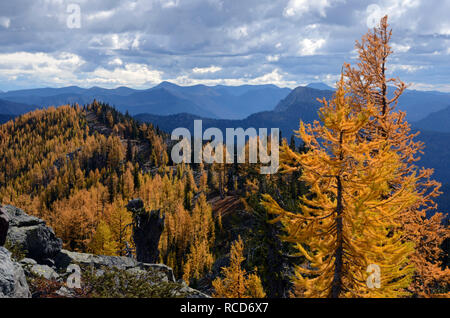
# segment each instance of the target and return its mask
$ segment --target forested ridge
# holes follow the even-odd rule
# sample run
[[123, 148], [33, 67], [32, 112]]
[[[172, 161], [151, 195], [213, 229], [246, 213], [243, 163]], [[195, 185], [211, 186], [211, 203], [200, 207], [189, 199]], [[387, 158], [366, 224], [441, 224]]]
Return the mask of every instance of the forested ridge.
[[[292, 176], [261, 176], [257, 165], [222, 164], [170, 165], [168, 154], [170, 148], [167, 135], [151, 125], [141, 124], [104, 103], [94, 102], [84, 107], [78, 105], [54, 107], [25, 114], [1, 126], [0, 131], [1, 162], [0, 203], [13, 205], [45, 220], [63, 240], [64, 247], [70, 250], [105, 255], [126, 255], [133, 246], [131, 231], [132, 216], [125, 206], [129, 200], [138, 197], [143, 199], [146, 210], [159, 210], [165, 217], [165, 229], [160, 241], [160, 261], [172, 267], [177, 277], [194, 284], [199, 284], [208, 290], [221, 270], [220, 266], [211, 274], [215, 262], [226, 264], [232, 243], [240, 236], [245, 240], [246, 253], [253, 254], [245, 263], [250, 272], [250, 279], [258, 279], [257, 272], [268, 287], [268, 295], [283, 296], [289, 284], [288, 274], [281, 272], [286, 262], [282, 257], [281, 243], [278, 237], [279, 226], [268, 224], [267, 219], [271, 218], [259, 203], [258, 188], [268, 192], [282, 194], [288, 206], [295, 207], [295, 197], [302, 185]], [[237, 249], [243, 259], [243, 246]], [[273, 261], [267, 262], [267, 255]], [[274, 276], [284, 276], [277, 280]]]
[[[432, 179], [432, 169], [423, 169], [415, 164], [424, 144], [416, 141], [404, 114], [396, 110], [397, 100], [406, 87], [402, 81], [385, 77], [386, 63], [390, 54], [390, 31], [385, 17], [379, 26], [358, 42], [359, 62], [356, 66], [345, 65], [335, 94], [328, 100], [320, 100], [319, 121], [301, 123], [296, 135], [302, 140], [301, 147], [294, 137], [281, 140], [280, 171], [273, 175], [260, 175], [260, 164], [172, 164], [170, 157], [172, 144], [167, 133], [138, 121], [106, 104], [95, 101], [87, 105], [68, 105], [39, 110], [25, 114], [0, 126], [0, 203], [14, 205], [48, 222], [68, 250], [106, 255], [133, 255], [132, 216], [126, 207], [129, 199], [142, 198], [146, 211], [156, 211], [164, 216], [164, 228], [159, 244], [159, 261], [173, 268], [176, 277], [211, 295], [224, 297], [449, 297], [450, 268], [443, 252], [450, 233], [435, 203], [441, 185]], [[381, 268], [380, 285], [374, 288], [367, 282], [372, 272], [367, 270], [374, 264]], [[397, 87], [393, 98], [386, 97], [388, 84]]]

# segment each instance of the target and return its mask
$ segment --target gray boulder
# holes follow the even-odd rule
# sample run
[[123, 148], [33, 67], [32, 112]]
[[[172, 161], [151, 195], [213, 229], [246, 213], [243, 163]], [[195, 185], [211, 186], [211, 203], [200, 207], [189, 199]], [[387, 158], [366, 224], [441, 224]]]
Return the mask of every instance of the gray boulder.
[[163, 280], [161, 281], [170, 282], [176, 282], [175, 277], [173, 271], [173, 269], [163, 264], [156, 264], [140, 263], [138, 268], [155, 273]]
[[131, 273], [143, 273], [149, 271], [154, 273], [161, 278], [162, 281], [169, 282], [176, 282], [172, 268], [169, 267], [163, 264], [151, 264], [139, 262], [132, 258], [121, 256], [108, 256], [74, 252], [62, 249], [59, 254], [55, 258], [55, 263], [57, 268], [63, 269], [67, 268], [70, 264], [77, 264], [81, 266], [91, 266], [101, 271], [105, 267], [112, 268], [114, 267], [118, 269], [125, 270]]
[[31, 296], [24, 272], [21, 266], [17, 263], [11, 260], [11, 254], [5, 247], [0, 247], [0, 298], [30, 298]]
[[42, 265], [36, 264], [37, 265], [32, 265], [30, 268], [30, 272], [35, 275], [38, 276], [42, 277], [48, 280], [57, 280], [60, 278], [56, 271], [50, 267], [46, 265]]
[[109, 267], [115, 267], [121, 269], [126, 269], [138, 266], [138, 262], [131, 258], [120, 256], [110, 256], [96, 255], [87, 253], [83, 253], [73, 252], [66, 250], [62, 249], [55, 257], [55, 263], [56, 267], [61, 268], [66, 268], [71, 264], [76, 264], [84, 266], [93, 266], [94, 268]]
[[187, 286], [183, 286], [179, 291], [174, 294], [174, 296], [178, 297], [179, 296], [183, 296], [186, 298], [211, 298], [211, 296], [194, 289]]
[[71, 298], [75, 297], [75, 294], [73, 290], [68, 288], [64, 286], [62, 286], [59, 290], [55, 292], [58, 296], [60, 296], [64, 298]]
[[24, 258], [19, 261], [19, 263], [23, 266], [32, 266], [37, 264], [38, 263], [34, 260], [30, 258]]
[[2, 212], [8, 216], [9, 220], [9, 228], [7, 236], [7, 240], [13, 245], [17, 245], [18, 246], [26, 251], [26, 256], [35, 260], [41, 264], [46, 264], [59, 253], [62, 247], [62, 240], [56, 237], [54, 231], [46, 225], [45, 221], [33, 216], [28, 215], [22, 210], [12, 206], [7, 205], [0, 208]]

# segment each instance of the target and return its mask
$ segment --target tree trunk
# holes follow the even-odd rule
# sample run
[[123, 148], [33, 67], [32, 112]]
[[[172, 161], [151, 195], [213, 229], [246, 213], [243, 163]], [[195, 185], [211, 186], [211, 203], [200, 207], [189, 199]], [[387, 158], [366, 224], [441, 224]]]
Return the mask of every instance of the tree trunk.
[[332, 298], [339, 298], [340, 294], [342, 290], [342, 276], [343, 254], [343, 226], [342, 213], [343, 209], [342, 200], [342, 187], [341, 178], [337, 176], [337, 206], [336, 210], [337, 214], [336, 219], [336, 226], [337, 246], [334, 257], [335, 257], [335, 263], [334, 274], [330, 296]]
[[145, 211], [143, 203], [141, 199], [130, 200], [127, 206], [128, 210], [132, 212], [133, 216], [133, 238], [136, 249], [136, 257], [137, 261], [145, 263], [158, 263], [159, 259], [159, 252], [158, 248], [161, 235], [164, 229], [164, 221], [165, 217], [160, 215], [160, 210], [150, 211], [151, 212]]
[[[342, 277], [343, 255], [343, 222], [342, 218], [343, 208], [343, 189], [341, 176], [337, 176], [337, 195], [336, 218], [336, 242], [337, 246], [334, 254], [335, 260], [334, 276], [333, 279], [330, 294], [329, 296], [332, 298], [339, 298], [340, 294], [342, 290]], [[340, 138], [339, 143], [341, 148], [339, 158], [341, 162], [344, 159], [342, 147], [343, 139], [343, 132], [340, 132]]]

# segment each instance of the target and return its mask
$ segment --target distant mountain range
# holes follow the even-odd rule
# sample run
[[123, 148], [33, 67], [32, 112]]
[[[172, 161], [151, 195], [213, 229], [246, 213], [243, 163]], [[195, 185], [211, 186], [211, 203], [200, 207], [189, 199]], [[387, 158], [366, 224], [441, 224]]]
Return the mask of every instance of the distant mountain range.
[[204, 129], [211, 127], [217, 127], [225, 132], [225, 128], [242, 128], [246, 129], [250, 127], [260, 128], [279, 128], [284, 136], [290, 136], [299, 126], [299, 120], [301, 119], [306, 122], [311, 122], [318, 119], [317, 112], [321, 104], [317, 100], [317, 98], [331, 98], [333, 91], [319, 90], [307, 87], [300, 86], [293, 90], [286, 98], [282, 99], [272, 111], [258, 112], [240, 120], [225, 120], [221, 119], [207, 118], [195, 115], [185, 113], [166, 116], [147, 114], [139, 114], [134, 117], [138, 120], [145, 122], [150, 122], [162, 129], [169, 132], [178, 127], [186, 127], [193, 133], [193, 121], [196, 119], [202, 119]]
[[441, 132], [450, 133], [450, 106], [446, 108], [430, 114], [423, 119], [417, 122], [413, 123], [414, 127], [424, 130], [435, 131]]
[[316, 83], [311, 83], [307, 85], [307, 87], [320, 90], [328, 90], [332, 91], [335, 89], [330, 86], [324, 83], [318, 82], [314, 82]]
[[434, 91], [428, 91], [406, 90], [399, 99], [398, 108], [403, 111], [406, 111], [407, 115], [408, 122], [417, 122], [426, 117], [430, 114], [446, 108], [450, 106], [450, 93], [446, 93]]
[[7, 122], [15, 117], [14, 115], [0, 114], [0, 125]]
[[[0, 99], [11, 102], [29, 105], [29, 109], [18, 108], [13, 114], [17, 115], [38, 107], [45, 107], [55, 105], [78, 103], [82, 105], [89, 103], [94, 99], [108, 103], [123, 112], [127, 111], [131, 114], [146, 113], [161, 115], [170, 115], [185, 112], [200, 116], [205, 116], [213, 118], [242, 119], [257, 111], [271, 110], [276, 103], [290, 93], [291, 89], [287, 88], [280, 88], [274, 85], [210, 86], [201, 85], [189, 86], [180, 86], [167, 82], [163, 82], [154, 87], [146, 90], [137, 90], [125, 87], [119, 87], [115, 89], [108, 89], [97, 87], [86, 89], [74, 86], [59, 88], [47, 88], [20, 90], [0, 93]], [[0, 106], [0, 114], [7, 114], [12, 109]]]
[[21, 114], [29, 112], [35, 110], [37, 107], [26, 104], [14, 102], [7, 100], [0, 99], [0, 114], [5, 115], [10, 115], [12, 116]]
[[[18, 115], [37, 108], [55, 105], [78, 103], [82, 105], [89, 103], [94, 99], [108, 103], [123, 112], [127, 111], [133, 115], [144, 113], [163, 116], [184, 113], [215, 119], [245, 119], [255, 113], [274, 110], [274, 106], [290, 94], [291, 89], [278, 87], [274, 85], [208, 86], [203, 85], [181, 86], [168, 82], [163, 82], [156, 86], [142, 91], [126, 87], [120, 87], [113, 89], [108, 89], [99, 87], [85, 88], [74, 86], [59, 88], [42, 88], [0, 92], [0, 114], [11, 114]], [[417, 122], [425, 118], [430, 114], [444, 109], [450, 106], [450, 94], [433, 91], [423, 92], [425, 91], [406, 90], [400, 99], [399, 108], [407, 112], [407, 117], [410, 122]], [[333, 88], [323, 83], [317, 82], [305, 86], [315, 91], [303, 92], [306, 94], [310, 93], [312, 97], [321, 97], [322, 91], [333, 91]], [[16, 106], [6, 105], [7, 102], [16, 103]]]

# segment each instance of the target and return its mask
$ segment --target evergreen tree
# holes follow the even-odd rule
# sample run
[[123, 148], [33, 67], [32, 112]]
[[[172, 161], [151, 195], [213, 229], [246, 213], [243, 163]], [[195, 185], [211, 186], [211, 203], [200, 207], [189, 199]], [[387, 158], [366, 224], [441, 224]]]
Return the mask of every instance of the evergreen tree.
[[[310, 151], [301, 154], [293, 151], [284, 143], [280, 155], [282, 172], [302, 171], [301, 179], [311, 188], [311, 195], [303, 195], [300, 206], [302, 213], [295, 213], [284, 210], [272, 197], [264, 194], [264, 204], [269, 211], [278, 215], [277, 221], [282, 221], [287, 233], [286, 240], [295, 244], [298, 253], [306, 258], [307, 264], [295, 268], [295, 295], [310, 297], [398, 297], [406, 294], [403, 289], [410, 283], [413, 268], [408, 262], [408, 257], [413, 251], [413, 244], [404, 242], [405, 237], [394, 219], [404, 210], [414, 205], [418, 199], [418, 195], [415, 191], [415, 175], [409, 176], [400, 187], [393, 189], [388, 186], [402, 173], [400, 159], [384, 142], [377, 139], [359, 139], [360, 135], [376, 112], [374, 105], [369, 104], [364, 108], [355, 110], [344, 86], [342, 77], [334, 98], [329, 102], [322, 100], [323, 105], [319, 111], [322, 124], [306, 125], [302, 123], [297, 134], [306, 144]], [[372, 289], [365, 283], [369, 276], [367, 269], [372, 263], [381, 268], [381, 287]]]
[[214, 297], [225, 298], [261, 298], [265, 297], [265, 293], [261, 284], [260, 278], [255, 274], [247, 274], [246, 270], [242, 268], [242, 263], [245, 259], [243, 256], [243, 251], [244, 247], [240, 236], [239, 239], [232, 244], [230, 254], [230, 266], [222, 268], [223, 278], [216, 278], [212, 283], [215, 291], [213, 295]]
[[[415, 253], [410, 257], [416, 270], [410, 289], [416, 296], [429, 296], [437, 290], [448, 287], [450, 280], [450, 268], [443, 269], [441, 259], [442, 255], [441, 244], [445, 239], [450, 237], [450, 231], [443, 223], [443, 215], [436, 212], [437, 206], [434, 200], [441, 192], [439, 191], [441, 184], [432, 179], [433, 169], [419, 168], [416, 163], [424, 147], [423, 143], [414, 139], [418, 134], [412, 133], [404, 112], [396, 111], [398, 100], [407, 87], [401, 80], [387, 77], [386, 73], [388, 60], [392, 52], [389, 42], [392, 34], [385, 16], [374, 30], [367, 33], [356, 46], [359, 56], [359, 61], [355, 68], [345, 64], [346, 86], [353, 99], [353, 103], [359, 108], [363, 108], [368, 103], [373, 103], [377, 111], [366, 130], [372, 139], [377, 138], [386, 142], [388, 146], [401, 157], [401, 174], [389, 184], [392, 188], [399, 187], [413, 174], [417, 175], [416, 191], [420, 194], [416, 204], [402, 211], [398, 220], [407, 236], [407, 239], [415, 243]], [[395, 87], [392, 97], [388, 97], [388, 91], [389, 87]], [[431, 217], [426, 216], [433, 213]]]

